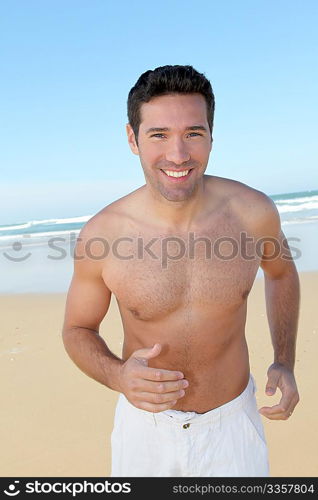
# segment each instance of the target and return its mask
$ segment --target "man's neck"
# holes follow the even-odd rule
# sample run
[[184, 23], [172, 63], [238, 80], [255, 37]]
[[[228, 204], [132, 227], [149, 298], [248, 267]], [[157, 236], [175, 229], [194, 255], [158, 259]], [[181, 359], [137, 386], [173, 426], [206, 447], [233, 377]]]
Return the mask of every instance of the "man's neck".
[[159, 192], [154, 192], [149, 185], [146, 185], [146, 189], [147, 205], [151, 214], [157, 221], [166, 225], [170, 228], [175, 228], [181, 230], [188, 231], [204, 209], [205, 201], [205, 195], [204, 182], [202, 178], [202, 182], [187, 200], [179, 201], [171, 201], [166, 199]]

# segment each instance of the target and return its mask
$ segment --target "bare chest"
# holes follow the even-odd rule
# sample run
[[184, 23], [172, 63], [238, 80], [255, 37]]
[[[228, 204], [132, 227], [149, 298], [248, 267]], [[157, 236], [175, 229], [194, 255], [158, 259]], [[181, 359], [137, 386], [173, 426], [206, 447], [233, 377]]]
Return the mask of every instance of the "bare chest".
[[141, 320], [157, 320], [183, 308], [219, 310], [223, 313], [239, 306], [246, 298], [252, 286], [259, 264], [254, 242], [246, 242], [246, 237], [242, 239], [243, 230], [232, 223], [228, 223], [194, 232], [163, 235], [153, 232], [133, 231], [113, 241], [103, 269], [103, 277], [108, 287], [115, 295], [122, 309]]

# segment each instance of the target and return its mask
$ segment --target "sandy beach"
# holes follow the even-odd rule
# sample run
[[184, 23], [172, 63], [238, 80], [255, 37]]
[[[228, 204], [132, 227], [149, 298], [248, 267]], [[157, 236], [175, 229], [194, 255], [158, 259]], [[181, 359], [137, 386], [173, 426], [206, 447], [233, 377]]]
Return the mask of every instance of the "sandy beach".
[[[117, 394], [87, 377], [71, 362], [64, 349], [61, 336], [66, 293], [49, 294], [22, 294], [0, 295], [2, 326], [0, 336], [1, 417], [1, 451], [0, 464], [1, 476], [19, 477], [24, 476], [52, 477], [57, 476], [67, 477], [108, 476], [110, 472], [110, 437]], [[283, 477], [316, 476], [318, 468], [318, 437], [315, 430], [317, 418], [318, 367], [316, 358], [318, 350], [318, 272], [302, 272], [300, 276], [302, 298], [295, 371], [301, 400], [289, 421], [270, 421], [262, 417], [270, 453], [271, 476]], [[263, 285], [263, 279], [259, 278], [255, 283], [249, 299], [247, 330], [251, 369], [258, 387], [257, 398], [259, 406], [274, 404], [279, 400], [280, 391], [272, 398], [265, 396], [266, 371], [272, 360], [271, 340], [266, 318]], [[120, 356], [122, 341], [122, 328], [116, 302], [113, 298], [111, 306], [101, 326], [101, 333], [113, 351]]]

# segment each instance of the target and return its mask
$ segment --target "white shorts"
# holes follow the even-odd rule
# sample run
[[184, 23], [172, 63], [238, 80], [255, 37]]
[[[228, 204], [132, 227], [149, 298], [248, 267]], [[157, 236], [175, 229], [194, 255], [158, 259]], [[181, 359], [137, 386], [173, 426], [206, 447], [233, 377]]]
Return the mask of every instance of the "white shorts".
[[116, 409], [113, 432], [111, 437], [112, 453], [112, 477], [260, 477], [269, 476], [268, 453], [262, 421], [257, 409], [255, 394], [256, 388], [254, 378], [250, 375], [249, 383], [243, 392], [237, 397], [224, 405], [202, 414], [172, 410], [157, 413], [153, 413], [138, 409], [127, 400], [124, 395], [120, 394]]

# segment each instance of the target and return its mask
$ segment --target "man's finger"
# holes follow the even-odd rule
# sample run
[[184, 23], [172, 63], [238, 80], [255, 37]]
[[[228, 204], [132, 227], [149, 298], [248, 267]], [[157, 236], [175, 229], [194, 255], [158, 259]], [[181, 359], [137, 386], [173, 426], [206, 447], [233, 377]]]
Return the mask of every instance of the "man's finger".
[[268, 379], [265, 390], [266, 394], [270, 396], [275, 394], [277, 389], [280, 376], [280, 373], [273, 370], [271, 371], [270, 371], [268, 375]]
[[159, 355], [161, 351], [162, 347], [161, 344], [156, 343], [155, 345], [150, 348], [145, 348], [139, 349], [134, 352], [131, 357], [132, 357], [141, 361], [146, 365], [148, 364], [148, 360], [153, 358]]
[[267, 407], [265, 407], [261, 409], [260, 412], [263, 416], [271, 420], [286, 420], [290, 418], [293, 412], [290, 410], [289, 410], [285, 412], [279, 412], [279, 411], [274, 413], [270, 412], [267, 412]]
[[290, 406], [292, 399], [284, 399], [282, 398], [280, 402], [276, 405], [270, 406], [272, 407], [264, 407], [259, 410], [265, 410], [267, 414], [283, 413], [287, 412]]
[[180, 390], [178, 391], [174, 391], [174, 392], [159, 394], [161, 393], [153, 393], [143, 392], [136, 395], [136, 399], [137, 399], [143, 402], [146, 402], [154, 404], [159, 405], [175, 401], [181, 398], [185, 395], [185, 391], [184, 390]]
[[262, 413], [263, 416], [271, 420], [287, 420], [288, 418], [288, 416], [287, 415], [283, 413], [279, 413], [271, 414]]
[[259, 413], [266, 417], [270, 419], [277, 420], [285, 420], [289, 418], [292, 414], [299, 399], [297, 395], [292, 398], [288, 405], [280, 403], [271, 407], [263, 407], [259, 409]]
[[284, 413], [288, 411], [295, 399], [296, 399], [297, 395], [293, 389], [287, 388], [283, 388], [285, 389], [280, 389], [282, 392], [282, 396], [278, 404], [271, 407], [267, 407], [265, 408], [270, 408], [272, 411], [271, 412]]
[[173, 371], [162, 369], [146, 367], [142, 367], [139, 374], [142, 379], [152, 381], [174, 381], [179, 380], [184, 378], [184, 374], [182, 372], [178, 371]]
[[271, 407], [266, 407], [266, 406], [259, 409], [259, 412], [264, 415], [268, 416], [271, 415], [280, 414], [284, 414], [286, 411], [286, 409], [278, 404]]
[[139, 391], [155, 393], [165, 393], [177, 391], [183, 389], [185, 389], [190, 385], [186, 379], [182, 379], [173, 381], [157, 382], [143, 379], [139, 379], [135, 385], [135, 391]]

